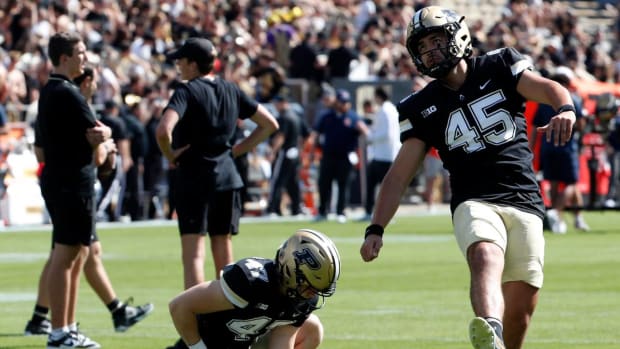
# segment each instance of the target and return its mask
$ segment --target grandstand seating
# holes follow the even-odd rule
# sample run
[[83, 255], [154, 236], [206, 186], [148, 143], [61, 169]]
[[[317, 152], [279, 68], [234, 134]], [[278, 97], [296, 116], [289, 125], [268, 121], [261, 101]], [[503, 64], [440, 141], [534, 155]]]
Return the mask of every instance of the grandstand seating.
[[[508, 5], [508, 0], [447, 0], [434, 2], [438, 5], [445, 7], [454, 9], [457, 13], [463, 14], [469, 21], [473, 20], [484, 19], [485, 25], [489, 26], [498, 21], [501, 17], [502, 9]], [[583, 0], [579, 1], [571, 0], [560, 0], [559, 3], [563, 3], [568, 6], [579, 19], [580, 24], [585, 31], [589, 33], [593, 33], [600, 28], [607, 28], [612, 26], [617, 17], [617, 11], [610, 10], [609, 8], [600, 8], [599, 4], [597, 0]]]

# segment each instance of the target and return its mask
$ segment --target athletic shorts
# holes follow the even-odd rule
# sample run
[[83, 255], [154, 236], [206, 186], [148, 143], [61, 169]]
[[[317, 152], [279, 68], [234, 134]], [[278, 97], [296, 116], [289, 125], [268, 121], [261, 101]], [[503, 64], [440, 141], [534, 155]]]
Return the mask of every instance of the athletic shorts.
[[543, 176], [545, 180], [562, 182], [566, 184], [573, 184], [577, 182], [579, 177], [579, 170], [578, 157], [576, 152], [571, 152], [565, 149], [556, 151], [552, 150], [542, 151], [540, 157], [541, 165], [543, 172]]
[[242, 211], [240, 191], [236, 189], [232, 190], [219, 192], [213, 192], [201, 195], [200, 191], [180, 190], [177, 193], [177, 204], [176, 208], [178, 219], [179, 230], [181, 235], [188, 234], [200, 234], [204, 235], [208, 232], [209, 236], [218, 235], [237, 234]]
[[429, 178], [441, 175], [441, 171], [443, 170], [443, 163], [440, 159], [433, 156], [427, 155], [424, 160], [423, 165], [424, 170], [423, 170], [425, 178]]
[[93, 196], [69, 192], [49, 194], [44, 195], [45, 203], [53, 225], [52, 238], [53, 243], [58, 243], [66, 245], [82, 245], [89, 246], [92, 242], [97, 240], [95, 228], [95, 204]]
[[541, 218], [531, 213], [526, 212], [513, 207], [503, 206], [470, 200], [462, 203], [456, 208], [453, 217], [454, 231], [457, 242], [464, 256], [469, 246], [476, 242], [483, 241], [492, 242], [499, 246], [504, 252], [505, 263], [502, 282], [515, 281], [523, 281], [537, 288], [541, 288], [543, 283], [543, 273], [545, 241], [543, 235], [543, 223]]

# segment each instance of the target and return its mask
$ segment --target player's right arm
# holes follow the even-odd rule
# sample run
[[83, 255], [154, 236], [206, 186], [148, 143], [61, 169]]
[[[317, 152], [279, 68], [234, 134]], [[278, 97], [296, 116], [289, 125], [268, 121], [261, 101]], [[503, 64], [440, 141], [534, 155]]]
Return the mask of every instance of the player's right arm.
[[[377, 199], [372, 217], [372, 224], [385, 228], [396, 212], [399, 206], [401, 197], [411, 182], [422, 162], [425, 156], [427, 150], [424, 142], [418, 138], [409, 138], [404, 141], [400, 150], [396, 158], [385, 177], [382, 183]], [[364, 261], [371, 261], [377, 257], [382, 245], [382, 239], [381, 235], [371, 234], [366, 237], [360, 251], [360, 253]]]
[[[517, 91], [527, 99], [550, 105], [556, 110], [563, 106], [569, 105], [574, 107], [572, 98], [568, 90], [558, 83], [528, 71], [524, 71], [517, 86]], [[559, 113], [551, 119], [547, 125], [537, 128], [537, 131], [546, 133], [547, 142], [553, 141], [554, 145], [564, 145], [570, 139], [574, 125], [576, 121], [576, 115], [574, 111], [565, 111]]]
[[237, 157], [246, 153], [255, 148], [260, 143], [268, 138], [273, 133], [279, 129], [279, 125], [276, 119], [267, 108], [259, 104], [255, 113], [251, 117], [250, 119], [257, 124], [257, 127], [253, 130], [249, 136], [233, 146], [232, 151], [233, 157]]
[[173, 299], [169, 304], [169, 310], [175, 327], [182, 338], [187, 345], [193, 345], [201, 340], [196, 317], [199, 314], [203, 314], [229, 310], [235, 307], [226, 297], [219, 280], [213, 280], [195, 286], [185, 291]]

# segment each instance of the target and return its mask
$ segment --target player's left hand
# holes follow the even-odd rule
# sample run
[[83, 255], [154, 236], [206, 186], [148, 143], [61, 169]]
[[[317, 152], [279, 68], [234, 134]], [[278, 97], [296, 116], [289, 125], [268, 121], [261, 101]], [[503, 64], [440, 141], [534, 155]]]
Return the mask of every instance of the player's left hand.
[[571, 111], [565, 111], [553, 117], [547, 125], [537, 128], [537, 131], [545, 134], [547, 142], [552, 142], [556, 146], [560, 145], [561, 146], [565, 145], [571, 137], [572, 132], [576, 119], [575, 113]]
[[367, 262], [371, 261], [378, 257], [379, 252], [383, 245], [382, 237], [378, 235], [372, 234], [367, 236], [362, 245], [360, 249], [360, 253], [363, 260]]

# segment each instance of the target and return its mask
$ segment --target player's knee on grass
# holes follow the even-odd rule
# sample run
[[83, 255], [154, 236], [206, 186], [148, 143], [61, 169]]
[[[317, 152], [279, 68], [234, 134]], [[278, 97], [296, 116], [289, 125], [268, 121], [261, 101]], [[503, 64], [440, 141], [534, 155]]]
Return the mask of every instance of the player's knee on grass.
[[297, 334], [295, 342], [295, 349], [310, 349], [317, 348], [323, 340], [323, 326], [317, 315], [311, 314], [309, 317], [300, 328]]

